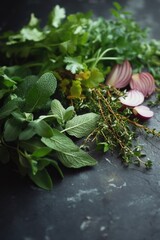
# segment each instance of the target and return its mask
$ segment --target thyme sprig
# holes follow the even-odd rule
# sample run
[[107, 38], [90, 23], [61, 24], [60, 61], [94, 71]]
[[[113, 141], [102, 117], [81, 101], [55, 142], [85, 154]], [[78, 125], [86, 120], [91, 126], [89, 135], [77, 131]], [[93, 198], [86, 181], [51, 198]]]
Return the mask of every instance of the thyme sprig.
[[[149, 160], [146, 161], [142, 160], [142, 146], [138, 145], [134, 145], [135, 140], [136, 136], [136, 128], [144, 130], [147, 134], [151, 134], [155, 136], [160, 137], [160, 132], [156, 131], [155, 129], [151, 129], [143, 124], [142, 124], [136, 119], [132, 119], [132, 113], [129, 108], [123, 109], [119, 102], [118, 98], [122, 93], [117, 89], [104, 86], [103, 89], [101, 85], [101, 88], [96, 88], [91, 91], [91, 96], [89, 97], [90, 105], [97, 112], [99, 112], [101, 119], [99, 122], [98, 127], [85, 139], [85, 143], [92, 141], [96, 141], [97, 146], [102, 146], [104, 151], [108, 150], [112, 150], [118, 146], [120, 155], [125, 165], [129, 165], [131, 163], [138, 165], [142, 165], [149, 169], [152, 165], [152, 162]], [[108, 146], [108, 148], [105, 147]]]

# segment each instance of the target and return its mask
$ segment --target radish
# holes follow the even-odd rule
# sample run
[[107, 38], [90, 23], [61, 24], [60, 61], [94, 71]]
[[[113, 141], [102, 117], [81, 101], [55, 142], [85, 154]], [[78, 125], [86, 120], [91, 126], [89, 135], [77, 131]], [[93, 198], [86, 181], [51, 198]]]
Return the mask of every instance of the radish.
[[106, 85], [115, 86], [113, 87], [118, 88], [120, 89], [126, 87], [129, 83], [131, 77], [132, 71], [131, 65], [130, 65], [129, 61], [125, 60], [122, 64], [118, 64], [114, 66], [114, 67], [110, 73], [106, 80]]
[[130, 107], [134, 107], [139, 105], [143, 103], [144, 99], [144, 97], [143, 93], [139, 92], [141, 91], [135, 90], [131, 90], [127, 92], [126, 93], [125, 95], [120, 97], [119, 99], [121, 103], [125, 106]]
[[146, 120], [152, 117], [153, 117], [154, 113], [155, 112], [151, 111], [149, 107], [142, 105], [138, 106], [137, 106], [133, 108], [133, 111], [134, 115], [144, 120]]
[[150, 73], [146, 72], [141, 72], [143, 73], [133, 74], [130, 81], [130, 88], [136, 90], [137, 90], [143, 93], [144, 97], [147, 97], [151, 95], [155, 90], [155, 81], [153, 77]]

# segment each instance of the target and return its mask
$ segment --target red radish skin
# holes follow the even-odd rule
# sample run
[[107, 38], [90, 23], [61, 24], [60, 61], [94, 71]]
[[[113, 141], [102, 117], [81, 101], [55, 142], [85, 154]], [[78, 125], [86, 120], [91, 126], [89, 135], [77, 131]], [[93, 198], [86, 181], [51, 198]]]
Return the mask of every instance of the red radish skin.
[[129, 83], [131, 78], [132, 70], [131, 66], [129, 62], [129, 61], [125, 60], [122, 64], [118, 64], [114, 66], [111, 72], [107, 78], [106, 83], [106, 85], [115, 86], [113, 87], [118, 88], [120, 89], [126, 87]]
[[125, 106], [130, 107], [134, 107], [139, 105], [143, 103], [144, 99], [144, 96], [140, 91], [136, 90], [131, 90], [127, 92], [125, 92], [127, 93], [123, 96], [119, 98], [120, 102]]
[[151, 95], [155, 90], [155, 81], [153, 77], [150, 73], [146, 72], [141, 72], [143, 73], [133, 74], [130, 81], [130, 88], [136, 90], [137, 90], [143, 93], [144, 96], [147, 97]]
[[152, 118], [154, 116], [154, 112], [150, 110], [150, 108], [146, 106], [142, 105], [138, 106], [137, 106], [133, 108], [133, 111], [134, 115], [140, 119], [145, 120]]

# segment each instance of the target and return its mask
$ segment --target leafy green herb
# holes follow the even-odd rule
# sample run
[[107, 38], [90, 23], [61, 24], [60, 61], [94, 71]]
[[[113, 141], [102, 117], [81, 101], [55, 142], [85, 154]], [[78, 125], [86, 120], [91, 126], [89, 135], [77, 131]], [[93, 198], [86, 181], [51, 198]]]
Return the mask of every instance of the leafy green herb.
[[99, 115], [94, 113], [87, 113], [82, 115], [76, 116], [66, 123], [66, 127], [63, 131], [67, 132], [69, 135], [74, 136], [78, 138], [80, 138], [88, 136], [91, 132], [96, 126], [99, 118]]
[[78, 168], [86, 166], [92, 166], [96, 164], [97, 163], [95, 159], [94, 159], [85, 152], [75, 145], [72, 140], [62, 133], [61, 133], [57, 130], [54, 129], [53, 131], [53, 135], [50, 139], [46, 138], [42, 138], [42, 142], [46, 145], [52, 149], [56, 150], [59, 160], [67, 167]]
[[[6, 163], [12, 160], [16, 165], [23, 176], [29, 176], [36, 185], [48, 190], [52, 188], [53, 182], [48, 168], [54, 167], [62, 178], [64, 176], [60, 167], [62, 163], [66, 167], [78, 168], [86, 166], [93, 166], [98, 162], [79, 147], [72, 141], [72, 137], [85, 139], [83, 146], [90, 141], [95, 141], [98, 148], [104, 152], [111, 151], [118, 148], [122, 159], [125, 164], [134, 163], [138, 165], [143, 164], [149, 169], [153, 164], [148, 158], [146, 162], [141, 160], [142, 154], [140, 146], [134, 146], [135, 134], [135, 128], [139, 128], [148, 133], [159, 137], [160, 133], [154, 129], [150, 129], [136, 120], [131, 118], [131, 111], [127, 108], [121, 112], [119, 97], [124, 93], [103, 85], [106, 77], [110, 72], [115, 63], [120, 63], [125, 60], [129, 60], [132, 64], [134, 71], [148, 69], [157, 80], [157, 88], [159, 87], [160, 71], [160, 42], [154, 39], [149, 40], [147, 30], [140, 27], [134, 20], [131, 14], [125, 11], [116, 1], [112, 10], [113, 19], [94, 18], [91, 13], [76, 13], [67, 16], [65, 9], [57, 5], [49, 14], [47, 22], [42, 28], [39, 24], [39, 19], [32, 13], [29, 23], [17, 32], [10, 32], [0, 35], [0, 56], [3, 63], [0, 67], [0, 102], [1, 106], [0, 113], [0, 146], [1, 162]], [[158, 93], [157, 101], [151, 105], [158, 103], [160, 98]]]

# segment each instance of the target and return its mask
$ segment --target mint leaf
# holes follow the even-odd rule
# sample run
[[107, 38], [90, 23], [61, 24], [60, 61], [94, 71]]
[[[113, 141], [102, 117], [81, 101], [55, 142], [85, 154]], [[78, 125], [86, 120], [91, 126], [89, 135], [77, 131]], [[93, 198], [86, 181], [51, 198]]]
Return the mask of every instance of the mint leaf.
[[75, 137], [80, 138], [84, 137], [88, 135], [96, 128], [98, 120], [99, 120], [99, 115], [94, 113], [87, 113], [82, 115], [76, 116], [66, 123], [66, 128], [61, 132], [65, 131], [70, 135]]
[[49, 165], [52, 165], [58, 172], [63, 179], [63, 174], [57, 162], [58, 161], [56, 161], [52, 159], [46, 158], [47, 157], [43, 158], [42, 158], [38, 160], [38, 167], [37, 165], [38, 169], [38, 170], [42, 170], [44, 168]]
[[60, 124], [63, 124], [64, 122], [65, 109], [64, 108], [59, 100], [55, 99], [51, 102], [51, 110], [53, 114], [57, 119]]
[[79, 168], [87, 166], [93, 166], [97, 164], [97, 161], [88, 154], [80, 149], [79, 150], [78, 152], [63, 152], [65, 153], [59, 152], [57, 154], [59, 159], [62, 163], [65, 166], [69, 168]]
[[66, 121], [70, 120], [73, 116], [75, 112], [74, 109], [74, 107], [73, 106], [69, 106], [66, 110], [65, 108], [64, 119]]
[[29, 139], [28, 141], [20, 141], [19, 144], [20, 148], [23, 149], [23, 150], [28, 152], [32, 154], [33, 152], [45, 147], [47, 146], [43, 144], [39, 138], [31, 138], [33, 139]]
[[53, 116], [57, 119], [58, 123], [63, 125], [65, 122], [71, 119], [74, 113], [74, 107], [72, 106], [70, 106], [66, 109], [64, 108], [59, 100], [55, 99], [51, 102], [51, 110], [53, 114]]
[[52, 150], [51, 148], [45, 147], [40, 147], [42, 148], [37, 149], [32, 153], [32, 157], [34, 157], [38, 158], [43, 157], [49, 154]]
[[71, 168], [78, 168], [86, 166], [92, 166], [96, 164], [97, 162], [96, 160], [92, 158], [92, 157], [82, 150], [76, 145], [74, 144], [72, 140], [65, 135], [59, 132], [58, 130], [54, 129], [53, 131], [53, 135], [50, 139], [48, 138], [42, 138], [42, 142], [47, 146], [57, 151], [57, 156], [64, 166]]
[[54, 150], [62, 152], [67, 152], [67, 151], [71, 152], [69, 151], [77, 152], [79, 151], [79, 147], [73, 143], [73, 141], [68, 137], [67, 136], [56, 129], [51, 130], [53, 131], [53, 136], [50, 138], [46, 138], [42, 137], [41, 141], [47, 146]]
[[45, 120], [38, 120], [40, 119], [36, 120], [32, 122], [29, 123], [29, 125], [33, 127], [35, 132], [40, 136], [43, 137], [49, 138], [53, 136], [53, 132], [52, 129], [49, 124], [44, 121]]

